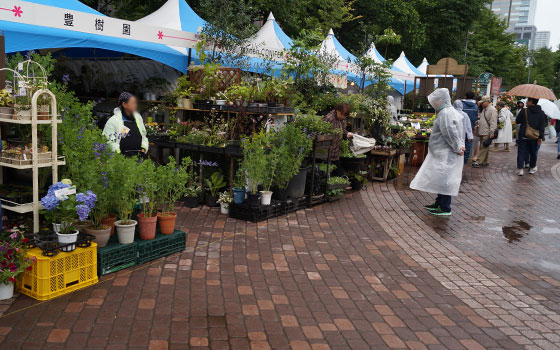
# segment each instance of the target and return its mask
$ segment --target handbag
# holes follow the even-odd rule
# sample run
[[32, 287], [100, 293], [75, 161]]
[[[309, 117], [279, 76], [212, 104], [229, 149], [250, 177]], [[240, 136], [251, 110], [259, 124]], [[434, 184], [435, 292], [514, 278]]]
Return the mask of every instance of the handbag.
[[526, 129], [525, 134], [525, 138], [529, 139], [530, 140], [536, 140], [540, 138], [540, 131], [537, 130], [533, 128], [529, 125], [528, 118], [528, 113], [526, 109], [525, 111]]

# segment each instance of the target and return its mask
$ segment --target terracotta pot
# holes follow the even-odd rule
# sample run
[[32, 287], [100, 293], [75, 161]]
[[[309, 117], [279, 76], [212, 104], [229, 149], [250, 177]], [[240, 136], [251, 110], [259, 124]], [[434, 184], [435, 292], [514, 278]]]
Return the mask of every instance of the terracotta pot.
[[115, 224], [117, 218], [115, 214], [108, 214], [108, 217], [101, 220], [101, 224], [104, 225], [110, 226], [111, 228], [111, 230], [110, 235], [113, 236], [115, 232], [115, 228], [114, 224]]
[[144, 217], [144, 214], [138, 214], [138, 226], [140, 239], [145, 240], [151, 240], [155, 238], [158, 216], [148, 217]]
[[95, 229], [91, 227], [92, 226], [86, 228], [85, 231], [87, 234], [95, 236], [95, 241], [98, 245], [98, 249], [106, 246], [111, 236], [111, 227], [108, 225], [103, 225], [101, 229]]
[[157, 217], [157, 221], [159, 228], [161, 234], [168, 235], [173, 234], [175, 230], [176, 214], [176, 213], [163, 213], [158, 213]]

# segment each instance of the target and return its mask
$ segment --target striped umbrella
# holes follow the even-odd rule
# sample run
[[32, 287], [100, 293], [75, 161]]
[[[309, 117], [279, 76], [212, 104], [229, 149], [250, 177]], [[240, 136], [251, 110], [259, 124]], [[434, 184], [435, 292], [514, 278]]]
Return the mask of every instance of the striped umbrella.
[[525, 85], [520, 85], [513, 88], [508, 93], [512, 95], [531, 98], [540, 99], [556, 100], [556, 97], [552, 90], [543, 86], [538, 85], [534, 84], [523, 84]]

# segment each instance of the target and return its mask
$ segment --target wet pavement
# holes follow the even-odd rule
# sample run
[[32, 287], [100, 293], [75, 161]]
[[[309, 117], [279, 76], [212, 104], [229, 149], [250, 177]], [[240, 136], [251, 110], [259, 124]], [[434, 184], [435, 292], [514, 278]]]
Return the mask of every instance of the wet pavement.
[[187, 250], [158, 261], [101, 278], [100, 284], [42, 304], [20, 295], [11, 305], [0, 305], [0, 349], [51, 349], [338, 349], [560, 349], [560, 195], [560, 166], [556, 159], [556, 144], [550, 143], [541, 147], [538, 174], [520, 178], [515, 175], [515, 152], [491, 152], [491, 166], [483, 169], [466, 169], [461, 193], [453, 202], [453, 216], [449, 218], [432, 217], [423, 209], [435, 196], [407, 189], [413, 170], [389, 184], [370, 183], [365, 190], [346, 195], [337, 202], [299, 211], [288, 216], [257, 224], [228, 219], [214, 209], [182, 209], [177, 221], [187, 233]]

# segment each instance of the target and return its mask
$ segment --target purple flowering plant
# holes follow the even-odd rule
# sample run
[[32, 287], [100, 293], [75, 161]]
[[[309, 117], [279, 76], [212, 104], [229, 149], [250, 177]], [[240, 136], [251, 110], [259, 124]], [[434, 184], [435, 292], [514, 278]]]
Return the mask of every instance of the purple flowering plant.
[[64, 194], [61, 190], [67, 189], [71, 190], [72, 184], [70, 180], [64, 180], [50, 186], [48, 192], [41, 200], [43, 207], [45, 208], [44, 213], [48, 221], [56, 224], [60, 224], [60, 234], [71, 234], [75, 232], [75, 224], [76, 220], [83, 221], [87, 220], [91, 212], [96, 206], [97, 197], [93, 192], [89, 190], [84, 193], [79, 193], [75, 194], [75, 191]]

